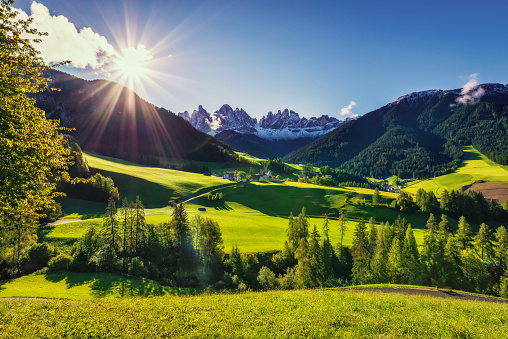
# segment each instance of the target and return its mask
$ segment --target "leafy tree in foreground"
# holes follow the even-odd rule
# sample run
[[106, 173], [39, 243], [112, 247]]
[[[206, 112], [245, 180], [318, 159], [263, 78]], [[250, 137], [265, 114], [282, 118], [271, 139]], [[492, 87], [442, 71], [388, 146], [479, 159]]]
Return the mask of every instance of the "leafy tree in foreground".
[[51, 206], [55, 195], [56, 181], [69, 181], [68, 167], [71, 163], [70, 150], [64, 147], [62, 136], [55, 133], [59, 121], [48, 121], [43, 111], [34, 107], [35, 100], [27, 97], [28, 93], [34, 93], [47, 89], [47, 79], [43, 77], [43, 72], [48, 69], [38, 52], [31, 44], [38, 42], [37, 36], [43, 35], [30, 27], [31, 19], [27, 20], [17, 19], [17, 13], [12, 9], [13, 0], [2, 0], [0, 4], [0, 212], [0, 226], [2, 233], [2, 247], [7, 250], [0, 254], [9, 256], [13, 259], [2, 257], [0, 261], [16, 265], [19, 273], [19, 259], [34, 239], [33, 222], [43, 215], [41, 209], [45, 206]]
[[48, 121], [43, 111], [34, 106], [35, 100], [27, 97], [26, 93], [34, 93], [44, 90], [47, 86], [47, 79], [43, 77], [43, 71], [48, 69], [38, 52], [31, 44], [39, 39], [29, 39], [25, 36], [37, 37], [42, 34], [29, 27], [32, 20], [16, 19], [16, 13], [12, 8], [13, 0], [0, 2], [0, 183], [0, 219], [14, 222], [10, 217], [21, 214], [33, 220], [39, 215], [38, 209], [52, 201], [54, 197], [55, 181], [70, 179], [67, 170], [71, 160], [70, 151], [63, 146], [62, 136], [55, 133], [59, 121]]

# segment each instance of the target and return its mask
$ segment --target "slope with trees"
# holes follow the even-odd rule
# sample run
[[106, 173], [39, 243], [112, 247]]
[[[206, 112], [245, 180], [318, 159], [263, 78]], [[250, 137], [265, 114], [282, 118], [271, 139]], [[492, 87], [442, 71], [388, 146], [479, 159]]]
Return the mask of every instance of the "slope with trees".
[[486, 93], [479, 102], [466, 104], [458, 103], [459, 90], [412, 93], [340, 127], [306, 146], [287, 155], [284, 160], [295, 163], [309, 162], [318, 165], [339, 166], [346, 170], [358, 172], [365, 176], [384, 177], [395, 175], [406, 178], [415, 177], [431, 177], [447, 173], [459, 166], [462, 156], [460, 146], [473, 145], [492, 160], [504, 165], [508, 155], [505, 145], [508, 141], [507, 133], [508, 99], [505, 86], [497, 84], [483, 84], [482, 87]]

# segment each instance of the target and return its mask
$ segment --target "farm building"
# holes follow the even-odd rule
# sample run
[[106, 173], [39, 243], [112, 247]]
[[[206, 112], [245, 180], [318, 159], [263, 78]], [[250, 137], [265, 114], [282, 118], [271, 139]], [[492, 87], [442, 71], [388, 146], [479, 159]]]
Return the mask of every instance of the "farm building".
[[235, 173], [234, 169], [233, 171], [223, 171], [223, 179], [234, 179]]

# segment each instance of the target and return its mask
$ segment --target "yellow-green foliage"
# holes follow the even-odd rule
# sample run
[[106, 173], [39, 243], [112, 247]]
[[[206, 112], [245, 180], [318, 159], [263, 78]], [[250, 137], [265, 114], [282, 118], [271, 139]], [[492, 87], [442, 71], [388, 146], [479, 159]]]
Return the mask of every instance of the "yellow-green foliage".
[[405, 189], [405, 191], [415, 194], [420, 187], [428, 191], [433, 191], [439, 197], [445, 189], [449, 190], [457, 190], [464, 186], [480, 180], [495, 182], [496, 181], [508, 183], [508, 172], [503, 166], [495, 164], [489, 160], [471, 146], [463, 147], [464, 157], [464, 161], [456, 172], [449, 174], [422, 181]]
[[508, 332], [508, 305], [483, 302], [365, 291], [302, 290], [298, 291], [277, 291], [253, 293], [201, 295], [185, 297], [169, 296], [146, 298], [99, 299], [89, 300], [0, 300], [0, 312], [2, 319], [0, 334], [3, 338], [72, 337], [84, 338], [89, 337], [140, 338], [149, 337], [195, 337], [199, 338], [222, 337], [228, 338], [329, 337], [349, 338], [372, 337], [403, 338], [505, 338]]

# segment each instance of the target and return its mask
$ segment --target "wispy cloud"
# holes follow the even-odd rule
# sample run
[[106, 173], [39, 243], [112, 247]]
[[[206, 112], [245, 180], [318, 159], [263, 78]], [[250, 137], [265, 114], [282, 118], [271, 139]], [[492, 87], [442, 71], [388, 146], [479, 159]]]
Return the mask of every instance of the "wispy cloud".
[[50, 15], [48, 8], [41, 4], [34, 1], [31, 6], [31, 14], [29, 15], [23, 11], [18, 9], [19, 14], [18, 17], [25, 19], [30, 17], [34, 19], [31, 27], [35, 28], [41, 32], [47, 32], [49, 35], [40, 37], [41, 41], [34, 47], [41, 52], [42, 58], [48, 63], [56, 63], [68, 60], [72, 61], [70, 66], [77, 68], [84, 68], [89, 67], [93, 69], [101, 69], [106, 63], [110, 62], [111, 57], [115, 55], [114, 47], [110, 44], [105, 37], [95, 32], [89, 27], [82, 28], [78, 31], [74, 24], [69, 21], [65, 16], [54, 16]]
[[482, 87], [478, 86], [478, 73], [474, 73], [469, 76], [469, 80], [464, 86], [461, 91], [460, 96], [455, 100], [459, 104], [473, 104], [479, 101], [481, 97], [485, 94], [485, 90]]
[[340, 109], [340, 113], [338, 113], [342, 116], [348, 116], [353, 115], [352, 109], [357, 105], [356, 102], [352, 101], [350, 101], [349, 105]]

